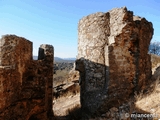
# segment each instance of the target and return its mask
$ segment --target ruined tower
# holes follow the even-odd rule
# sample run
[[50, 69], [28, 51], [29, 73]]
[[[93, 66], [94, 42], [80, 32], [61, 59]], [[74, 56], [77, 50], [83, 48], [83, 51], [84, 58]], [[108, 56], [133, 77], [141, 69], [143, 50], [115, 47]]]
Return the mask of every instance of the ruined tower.
[[0, 119], [3, 120], [37, 120], [35, 119], [42, 120], [51, 120], [53, 116], [52, 109], [52, 102], [53, 70], [53, 46], [49, 45], [42, 45], [40, 46], [39, 55], [39, 60], [33, 60], [32, 57], [32, 42], [29, 41], [24, 38], [13, 35], [4, 35], [0, 40]]
[[83, 17], [79, 22], [78, 29], [78, 52], [76, 64], [76, 70], [80, 71], [81, 93], [81, 100], [82, 110], [84, 113], [91, 114], [99, 112], [104, 112], [108, 109], [114, 106], [118, 106], [125, 102], [131, 96], [133, 96], [134, 92], [143, 89], [147, 82], [151, 76], [151, 67], [150, 56], [148, 53], [148, 48], [153, 34], [153, 30], [152, 23], [147, 21], [145, 18], [138, 17], [133, 15], [134, 12], [128, 11], [126, 7], [121, 8], [117, 8], [105, 13], [100, 12]]

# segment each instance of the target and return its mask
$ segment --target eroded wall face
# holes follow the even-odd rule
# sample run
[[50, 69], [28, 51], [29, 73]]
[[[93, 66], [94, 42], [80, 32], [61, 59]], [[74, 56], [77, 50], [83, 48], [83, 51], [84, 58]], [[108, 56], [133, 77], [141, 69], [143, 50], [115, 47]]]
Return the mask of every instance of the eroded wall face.
[[[78, 54], [77, 59], [82, 59], [83, 64], [82, 62], [80, 65], [81, 60], [77, 61], [76, 68], [76, 69], [80, 71], [81, 81], [80, 79], [81, 89], [81, 102], [83, 110], [84, 111], [88, 110], [86, 109], [95, 110], [91, 108], [93, 108], [99, 105], [99, 103], [98, 102], [102, 93], [101, 93], [104, 88], [104, 86], [106, 83], [106, 72], [107, 66], [105, 66], [105, 54], [104, 50], [106, 45], [108, 44], [109, 27], [109, 14], [97, 13], [86, 17], [87, 18], [81, 18], [83, 19], [79, 22], [78, 31], [79, 29], [78, 38]], [[97, 101], [94, 100], [97, 99]]]
[[[104, 67], [105, 61], [104, 48], [107, 44], [107, 38], [109, 31], [109, 30], [107, 26], [109, 25], [109, 14], [97, 13], [96, 14], [88, 16], [85, 20], [85, 18], [80, 21], [79, 26], [79, 32], [78, 51], [78, 59], [80, 58], [84, 59], [85, 65], [85, 79], [86, 81], [91, 84], [86, 84], [86, 91], [90, 91], [101, 90], [105, 82], [105, 65]], [[95, 69], [90, 69], [93, 68]], [[96, 63], [98, 64], [95, 64]], [[94, 74], [95, 73], [97, 74]]]
[[19, 120], [28, 120], [32, 119], [47, 120], [52, 119], [53, 115], [52, 110], [52, 95], [53, 73], [53, 47], [50, 45], [41, 45], [40, 48], [42, 48], [44, 52], [44, 58], [40, 60], [34, 61], [32, 59], [32, 42], [29, 41], [23, 38], [15, 36], [16, 35], [6, 35], [1, 38], [0, 43], [0, 52], [1, 50], [0, 57], [0, 96], [1, 94], [0, 101], [0, 119], [6, 120], [10, 120], [14, 119]]
[[153, 34], [153, 30], [152, 23], [149, 22], [144, 18], [133, 16], [133, 12], [127, 10], [127, 8], [117, 8], [105, 13], [95, 13], [83, 18], [79, 21], [78, 32], [78, 54], [76, 64], [76, 69], [80, 72], [81, 80], [81, 99], [82, 109], [90, 114], [94, 113], [97, 111], [103, 112], [110, 107], [114, 106], [118, 106], [128, 99], [136, 91], [138, 91], [144, 87], [147, 83], [151, 76], [151, 67], [150, 56], [146, 53], [148, 53], [148, 48]]

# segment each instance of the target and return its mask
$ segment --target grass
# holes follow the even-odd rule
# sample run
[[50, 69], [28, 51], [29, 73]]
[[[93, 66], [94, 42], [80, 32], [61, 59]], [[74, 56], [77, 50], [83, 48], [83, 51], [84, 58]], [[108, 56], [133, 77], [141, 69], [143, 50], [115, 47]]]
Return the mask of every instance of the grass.
[[64, 69], [65, 70], [58, 70], [57, 69], [56, 74], [53, 75], [53, 79], [54, 77], [53, 81], [53, 85], [54, 87], [59, 85], [62, 84], [67, 83], [67, 81], [68, 71]]
[[136, 101], [135, 103], [136, 107], [149, 113], [158, 115], [159, 119], [160, 117], [160, 79], [158, 78], [150, 87], [149, 89], [148, 87], [148, 91], [147, 93], [143, 93], [143, 90], [140, 94], [136, 95], [138, 94], [135, 94]]
[[62, 98], [70, 96], [73, 96], [79, 93], [80, 93], [80, 86], [77, 84], [73, 84], [75, 83], [72, 84], [69, 86], [66, 85], [66, 88], [61, 90], [60, 92], [54, 93], [54, 97], [53, 98], [55, 99]]
[[81, 109], [80, 105], [78, 105], [74, 106], [74, 107], [67, 110], [68, 115], [67, 116], [68, 120], [80, 120], [81, 118]]
[[154, 73], [157, 67], [160, 66], [160, 56], [153, 54], [151, 54], [151, 58], [152, 68], [152, 72]]
[[66, 114], [62, 116], [59, 116], [55, 115], [54, 118], [55, 116], [54, 120], [81, 120], [81, 109], [80, 104], [77, 104], [71, 108], [69, 108], [66, 110]]
[[65, 70], [58, 70], [57, 69], [56, 74], [55, 73], [53, 77], [55, 78], [61, 76], [67, 77], [65, 76], [67, 76], [69, 72], [68, 71], [64, 69]]

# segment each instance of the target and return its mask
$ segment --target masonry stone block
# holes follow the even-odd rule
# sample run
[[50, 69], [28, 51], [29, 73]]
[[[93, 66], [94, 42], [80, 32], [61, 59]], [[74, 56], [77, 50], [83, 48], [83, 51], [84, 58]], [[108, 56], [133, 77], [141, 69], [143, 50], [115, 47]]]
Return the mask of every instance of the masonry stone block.
[[[153, 33], [153, 27], [151, 22], [149, 22], [144, 18], [134, 16], [132, 11], [127, 10], [127, 8], [125, 7], [113, 9], [106, 13], [98, 12], [87, 16], [82, 18], [79, 22], [78, 27], [78, 52], [76, 64], [76, 69], [79, 70], [81, 79], [81, 99], [82, 111], [86, 114], [92, 114], [96, 115], [98, 112], [102, 113], [106, 111], [112, 107], [117, 107], [119, 106], [132, 96], [134, 95], [134, 92], [139, 91], [143, 89], [150, 79], [151, 75], [151, 67], [150, 56], [148, 53], [148, 49]], [[79, 66], [83, 66], [83, 68], [79, 69]]]

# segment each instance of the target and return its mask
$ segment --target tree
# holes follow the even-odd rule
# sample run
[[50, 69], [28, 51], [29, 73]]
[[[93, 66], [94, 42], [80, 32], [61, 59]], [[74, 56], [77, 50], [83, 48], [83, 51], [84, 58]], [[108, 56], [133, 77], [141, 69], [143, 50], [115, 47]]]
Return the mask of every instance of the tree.
[[160, 42], [154, 41], [156, 42], [151, 42], [149, 48], [149, 52], [157, 55], [160, 55]]

